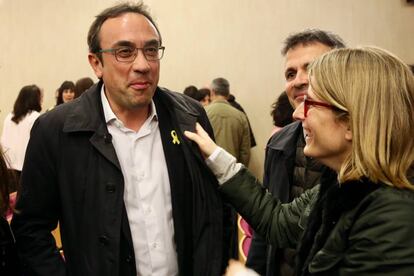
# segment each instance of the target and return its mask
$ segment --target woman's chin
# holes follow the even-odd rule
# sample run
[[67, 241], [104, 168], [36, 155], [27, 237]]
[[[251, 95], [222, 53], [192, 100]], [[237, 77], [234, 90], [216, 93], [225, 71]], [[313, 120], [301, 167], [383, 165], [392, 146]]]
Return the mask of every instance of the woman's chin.
[[314, 151], [313, 151], [311, 146], [309, 145], [305, 145], [304, 150], [303, 148], [304, 155], [311, 158], [315, 158], [316, 157]]
[[305, 156], [309, 156], [310, 150], [310, 146], [307, 144], [306, 144], [303, 149], [303, 151]]

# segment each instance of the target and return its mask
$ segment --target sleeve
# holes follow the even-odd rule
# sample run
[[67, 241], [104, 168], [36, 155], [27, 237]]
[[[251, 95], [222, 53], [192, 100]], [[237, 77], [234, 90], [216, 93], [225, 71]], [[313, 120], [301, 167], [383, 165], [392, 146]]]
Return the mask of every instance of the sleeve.
[[296, 247], [303, 230], [302, 222], [307, 219], [303, 216], [309, 216], [309, 211], [313, 203], [317, 197], [319, 186], [316, 186], [312, 189], [307, 191], [290, 203], [283, 204], [264, 189], [257, 179], [244, 168], [233, 177], [219, 188], [225, 200], [232, 204], [236, 210], [249, 224], [258, 234], [264, 237], [267, 242], [279, 248]]
[[243, 113], [243, 127], [242, 138], [240, 148], [240, 162], [243, 164], [247, 167], [249, 163], [250, 157], [250, 147], [251, 149], [250, 133], [249, 126], [247, 118]]
[[349, 234], [349, 248], [346, 252], [345, 259], [338, 275], [397, 275], [404, 276], [413, 275], [414, 267], [414, 240], [412, 236], [414, 232], [414, 221], [412, 216], [414, 209], [414, 199], [403, 194], [404, 198], [393, 200], [394, 194], [389, 193], [380, 195], [371, 194], [374, 198], [372, 203], [364, 210], [356, 221]]
[[16, 209], [11, 225], [15, 235], [17, 248], [19, 257], [26, 275], [56, 275], [61, 276], [66, 275], [64, 262], [58, 251], [53, 237], [51, 231], [56, 228], [60, 211], [58, 202], [59, 196], [56, 181], [57, 148], [58, 134], [51, 132], [50, 125], [38, 119], [33, 125], [21, 177], [21, 192], [18, 197]]
[[206, 163], [217, 179], [220, 185], [224, 183], [236, 174], [243, 166], [240, 162], [238, 164], [236, 158], [229, 153], [223, 149], [218, 146], [215, 151], [206, 159]]

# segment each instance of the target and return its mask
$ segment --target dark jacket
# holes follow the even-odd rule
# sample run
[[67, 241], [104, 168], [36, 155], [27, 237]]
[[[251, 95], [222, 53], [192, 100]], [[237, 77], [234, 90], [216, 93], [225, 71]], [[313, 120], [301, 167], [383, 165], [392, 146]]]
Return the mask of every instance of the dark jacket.
[[226, 200], [230, 202], [254, 229], [276, 247], [298, 247], [297, 275], [394, 275], [405, 276], [412, 275], [414, 270], [414, 240], [412, 236], [414, 229], [414, 221], [412, 217], [414, 210], [414, 191], [401, 190], [381, 184], [375, 184], [365, 179], [344, 183], [340, 186], [332, 181], [332, 177], [322, 181], [321, 185], [307, 191], [291, 203], [283, 204], [266, 191], [255, 178], [243, 169], [221, 186], [220, 190]]
[[[267, 144], [266, 153], [263, 184], [266, 189], [283, 203], [289, 202], [302, 193], [306, 189], [315, 185], [316, 181], [319, 177], [314, 175], [308, 176], [315, 165], [303, 155], [302, 148], [298, 148], [298, 141], [303, 133], [301, 122], [295, 122], [286, 126], [270, 138]], [[277, 249], [267, 244], [255, 231], [247, 258], [246, 265], [262, 275], [273, 276], [280, 276], [292, 275], [293, 272], [295, 251], [290, 249]], [[296, 169], [296, 177], [302, 179], [305, 183], [301, 184], [295, 182], [294, 171], [295, 173], [295, 166], [299, 166], [300, 160], [302, 167]], [[316, 171], [321, 169], [319, 164]]]
[[[20, 212], [13, 217], [12, 226], [16, 236], [18, 252], [24, 262], [27, 275], [97, 275], [101, 276], [126, 275], [136, 275], [135, 261], [130, 230], [123, 199], [124, 187], [124, 180], [112, 141], [105, 122], [100, 97], [101, 81], [74, 101], [57, 107], [39, 118], [33, 126], [22, 174], [22, 191], [16, 207]], [[220, 275], [223, 264], [223, 221], [222, 204], [219, 194], [215, 188], [216, 180], [206, 167], [198, 148], [183, 137], [183, 130], [194, 130], [197, 121], [212, 135], [212, 130], [203, 108], [195, 101], [181, 94], [158, 88], [153, 98], [159, 114], [160, 129], [171, 185], [171, 192], [176, 246], [180, 275]], [[65, 263], [55, 248], [55, 242], [50, 232], [60, 221], [62, 242], [65, 258]], [[171, 130], [165, 127], [172, 127], [176, 132], [181, 143], [173, 148]], [[178, 172], [184, 172], [189, 176], [183, 179]], [[172, 168], [176, 163], [185, 165]]]

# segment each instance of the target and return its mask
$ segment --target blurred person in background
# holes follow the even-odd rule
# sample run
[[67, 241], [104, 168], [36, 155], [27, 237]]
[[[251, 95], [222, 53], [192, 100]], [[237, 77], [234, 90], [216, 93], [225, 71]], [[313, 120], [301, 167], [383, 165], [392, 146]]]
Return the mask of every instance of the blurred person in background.
[[57, 97], [56, 106], [65, 103], [72, 101], [75, 97], [75, 84], [71, 81], [64, 81], [59, 88]]
[[[1, 143], [9, 169], [13, 171], [17, 176], [19, 180], [22, 169], [27, 146], [30, 136], [30, 132], [34, 122], [39, 117], [41, 109], [42, 99], [43, 98], [41, 89], [35, 85], [27, 85], [22, 88], [14, 104], [13, 111], [7, 115], [4, 121], [2, 134], [1, 137]], [[17, 183], [15, 183], [9, 188], [12, 192], [17, 190]]]
[[285, 126], [293, 122], [293, 118], [292, 115], [294, 110], [285, 91], [279, 95], [279, 96], [275, 102], [273, 103], [271, 107], [272, 109], [270, 114], [272, 117], [274, 127], [272, 130], [270, 137], [280, 130]]
[[195, 99], [199, 101], [204, 107], [210, 104], [211, 102], [210, 93], [210, 89], [206, 88], [202, 88], [198, 90], [196, 96], [195, 94]]
[[250, 133], [250, 140], [251, 148], [255, 147], [257, 145], [250, 122], [246, 112], [245, 111], [241, 105], [237, 102], [235, 97], [233, 94], [229, 94], [228, 101], [230, 105], [237, 109], [245, 114], [247, 119]]
[[92, 79], [88, 77], [84, 77], [86, 78], [82, 78], [77, 81], [76, 80], [75, 87], [75, 98], [78, 98], [84, 92], [90, 88], [94, 83]]
[[188, 86], [184, 89], [183, 93], [188, 96], [192, 98], [194, 98], [194, 97], [196, 94], [198, 90], [196, 86], [192, 85], [189, 86]]
[[198, 89], [194, 86], [192, 85], [187, 87], [186, 87], [183, 93], [188, 96], [198, 101], [199, 101], [202, 106], [207, 106], [209, 103], [210, 105], [210, 91], [208, 88], [204, 88]]
[[15, 247], [15, 241], [13, 236], [8, 222], [6, 218], [6, 214], [10, 212], [12, 208], [9, 202], [9, 195], [10, 191], [9, 188], [15, 181], [13, 178], [14, 176], [7, 167], [6, 162], [3, 157], [2, 150], [0, 146], [0, 275], [9, 276], [21, 275], [19, 270], [18, 263], [17, 255]]

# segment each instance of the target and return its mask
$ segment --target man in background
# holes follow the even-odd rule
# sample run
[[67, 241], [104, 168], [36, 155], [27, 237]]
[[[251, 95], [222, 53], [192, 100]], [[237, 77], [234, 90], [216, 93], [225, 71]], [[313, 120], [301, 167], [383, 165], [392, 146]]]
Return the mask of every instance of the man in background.
[[[304, 133], [300, 122], [294, 122], [273, 135], [268, 142], [266, 149], [266, 153], [263, 185], [277, 198], [286, 203], [291, 201], [305, 191], [318, 183], [322, 171], [324, 167], [319, 163], [312, 159], [304, 156], [303, 151], [305, 144]], [[332, 49], [345, 47], [344, 43], [340, 37], [332, 33], [316, 29], [309, 29], [304, 31], [293, 34], [286, 38], [282, 52], [285, 57], [284, 73], [285, 77], [285, 90], [291, 104], [294, 109], [301, 103], [308, 90], [309, 82], [307, 68], [312, 61]], [[293, 270], [295, 255], [295, 249], [276, 249], [269, 245], [260, 237], [254, 234], [247, 260], [246, 265], [262, 275], [273, 276], [289, 276], [294, 274]]]
[[251, 148], [255, 147], [257, 145], [254, 134], [249, 121], [247, 114], [243, 108], [236, 100], [235, 96], [232, 94], [230, 94], [228, 98], [228, 102], [234, 107], [245, 114], [248, 121], [250, 134]]
[[211, 98], [212, 102], [206, 108], [207, 115], [212, 125], [217, 144], [224, 149], [236, 157], [236, 159], [247, 167], [250, 159], [250, 134], [249, 127], [246, 115], [229, 104], [228, 99], [230, 92], [230, 86], [228, 81], [223, 78], [217, 78], [212, 81], [210, 89], [211, 91]]

